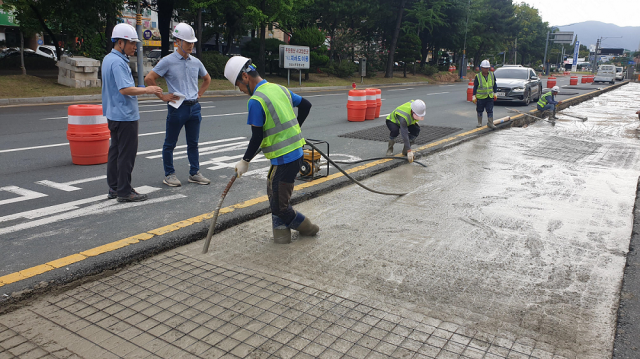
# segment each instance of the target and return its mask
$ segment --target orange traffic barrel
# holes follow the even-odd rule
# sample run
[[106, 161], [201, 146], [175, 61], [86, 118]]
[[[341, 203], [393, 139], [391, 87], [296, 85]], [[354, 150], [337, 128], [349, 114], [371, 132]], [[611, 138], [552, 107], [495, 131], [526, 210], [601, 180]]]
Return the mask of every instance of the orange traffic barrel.
[[377, 105], [376, 98], [376, 89], [372, 88], [367, 88], [366, 90], [365, 88], [366, 94], [366, 99], [367, 107], [365, 115], [365, 120], [372, 120], [376, 118], [375, 114], [376, 112]]
[[587, 75], [583, 75], [581, 78], [581, 83], [588, 83], [589, 81], [589, 76]]
[[547, 81], [547, 88], [552, 88], [552, 87], [556, 86], [556, 77], [550, 76]]
[[381, 95], [381, 89], [377, 89], [376, 87], [376, 107], [375, 118], [378, 118], [380, 115], [381, 106], [382, 102]]
[[102, 164], [108, 162], [108, 156], [110, 132], [108, 128], [107, 119], [103, 114], [101, 105], [73, 105], [68, 107], [68, 123], [67, 138], [69, 141], [72, 159], [73, 163], [79, 165], [87, 165]]
[[348, 121], [356, 122], [360, 122], [365, 120], [366, 113], [367, 109], [367, 92], [364, 90], [350, 90], [348, 94], [347, 113], [348, 117]]
[[468, 84], [467, 93], [467, 101], [470, 102], [472, 101], [473, 94], [474, 82], [473, 80], [470, 80]]
[[593, 83], [594, 81], [594, 75], [589, 75], [588, 77], [588, 81], [589, 83]]
[[570, 85], [577, 85], [578, 83], [578, 76], [576, 75], [574, 75], [570, 77]]

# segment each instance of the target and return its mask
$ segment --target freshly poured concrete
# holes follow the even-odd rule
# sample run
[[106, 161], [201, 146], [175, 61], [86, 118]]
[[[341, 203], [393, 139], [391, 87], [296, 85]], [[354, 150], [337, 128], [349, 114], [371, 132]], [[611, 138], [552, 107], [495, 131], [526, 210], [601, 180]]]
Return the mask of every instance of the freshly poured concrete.
[[409, 195], [399, 198], [372, 194], [355, 185], [295, 206], [322, 228], [317, 238], [300, 238], [289, 245], [274, 245], [271, 238], [269, 215], [214, 235], [209, 255], [193, 255], [198, 245], [185, 247], [183, 252], [209, 262], [225, 262], [284, 276], [298, 276], [313, 281], [314, 286], [339, 289], [342, 293], [363, 295], [391, 306], [399, 306], [439, 319], [512, 340], [528, 338], [574, 352], [577, 358], [605, 358], [611, 355], [619, 293], [632, 224], [632, 212], [639, 172], [636, 106], [640, 85], [629, 85], [567, 110], [569, 114], [590, 117], [586, 123], [560, 114], [556, 126], [542, 121], [528, 127], [499, 131], [421, 160], [429, 166], [407, 165], [364, 181], [367, 186], [386, 191], [412, 191]]

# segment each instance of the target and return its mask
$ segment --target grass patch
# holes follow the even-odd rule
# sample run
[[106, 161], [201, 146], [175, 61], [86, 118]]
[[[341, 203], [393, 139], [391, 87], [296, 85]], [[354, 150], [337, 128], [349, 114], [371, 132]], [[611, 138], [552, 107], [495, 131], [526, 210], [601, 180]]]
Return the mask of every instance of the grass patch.
[[[57, 83], [57, 78], [51, 77], [39, 77], [27, 75], [7, 75], [0, 77], [0, 98], [21, 98], [101, 94], [101, 88], [70, 88]], [[396, 71], [393, 78], [384, 78], [383, 73], [379, 73], [374, 77], [364, 78], [364, 84], [360, 83], [360, 77], [353, 77], [344, 79], [324, 74], [310, 74], [309, 80], [305, 81], [303, 75], [302, 87], [315, 87], [338, 86], [350, 87], [355, 82], [361, 88], [374, 85], [385, 84], [399, 84], [409, 82], [427, 82], [431, 83], [444, 82], [453, 82], [456, 76], [445, 73], [440, 73], [430, 77], [420, 74], [413, 75], [409, 73], [405, 79], [400, 71]], [[208, 90], [233, 90], [231, 84], [226, 80], [213, 79]], [[287, 86], [287, 78], [275, 75], [264, 76], [267, 81]], [[290, 81], [290, 87], [299, 87], [298, 73], [292, 71]], [[165, 80], [161, 78], [156, 82], [166, 92], [168, 91]]]

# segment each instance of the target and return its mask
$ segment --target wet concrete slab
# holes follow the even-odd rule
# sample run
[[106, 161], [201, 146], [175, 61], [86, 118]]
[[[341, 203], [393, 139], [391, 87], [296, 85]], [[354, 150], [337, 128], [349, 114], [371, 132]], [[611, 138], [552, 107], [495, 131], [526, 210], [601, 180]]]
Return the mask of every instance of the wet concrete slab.
[[272, 244], [269, 215], [217, 234], [213, 241], [213, 251], [202, 257], [209, 261], [234, 263], [279, 275], [295, 275], [311, 280], [316, 285], [364, 296], [462, 326], [512, 340], [527, 338], [567, 350], [579, 358], [605, 358], [611, 355], [619, 294], [632, 225], [632, 214], [639, 171], [637, 154], [640, 149], [635, 129], [638, 125], [634, 107], [640, 92], [640, 85], [631, 84], [564, 111], [568, 114], [589, 117], [586, 123], [561, 114], [555, 126], [543, 121], [527, 127], [499, 131], [424, 159], [429, 168], [405, 166], [364, 181], [366, 185], [380, 190], [411, 191], [410, 195], [400, 198], [374, 195], [354, 185], [295, 207], [321, 226], [320, 234], [315, 238], [302, 238], [287, 246]]

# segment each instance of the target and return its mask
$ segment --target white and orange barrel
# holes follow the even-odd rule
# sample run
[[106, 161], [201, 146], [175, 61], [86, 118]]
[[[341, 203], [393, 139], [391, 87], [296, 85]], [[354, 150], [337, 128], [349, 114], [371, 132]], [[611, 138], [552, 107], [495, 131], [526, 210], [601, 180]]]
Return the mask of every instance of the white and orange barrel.
[[73, 163], [79, 165], [87, 165], [102, 164], [108, 162], [108, 154], [110, 134], [106, 118], [103, 114], [101, 105], [73, 105], [68, 107], [68, 123], [67, 138], [69, 141], [72, 159]]
[[376, 88], [376, 107], [375, 118], [376, 118], [380, 117], [380, 113], [382, 101], [381, 96], [381, 89]]
[[377, 106], [376, 99], [376, 90], [373, 88], [367, 88], [366, 90], [365, 88], [366, 94], [366, 98], [367, 108], [365, 114], [365, 120], [372, 120], [376, 118], [375, 114]]
[[547, 80], [547, 88], [551, 88], [555, 86], [556, 86], [556, 77], [550, 76], [549, 76]]
[[467, 93], [467, 101], [472, 101], [473, 94], [474, 82], [473, 80], [470, 80], [468, 84]]
[[578, 83], [578, 76], [576, 75], [572, 75], [570, 78], [570, 85], [577, 85]]
[[351, 90], [348, 92], [347, 113], [348, 117], [348, 121], [355, 122], [360, 122], [365, 120], [366, 113], [367, 109], [367, 94], [365, 90]]

